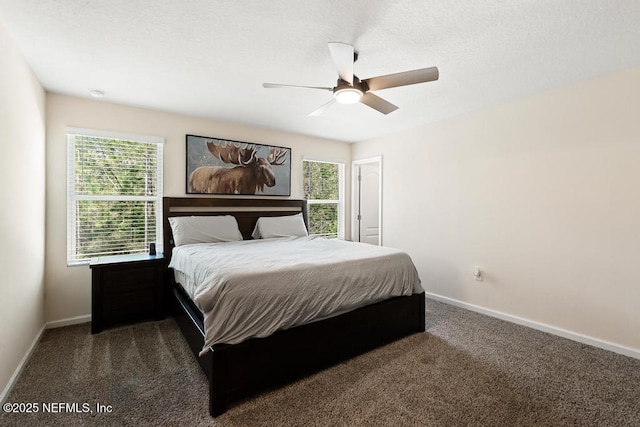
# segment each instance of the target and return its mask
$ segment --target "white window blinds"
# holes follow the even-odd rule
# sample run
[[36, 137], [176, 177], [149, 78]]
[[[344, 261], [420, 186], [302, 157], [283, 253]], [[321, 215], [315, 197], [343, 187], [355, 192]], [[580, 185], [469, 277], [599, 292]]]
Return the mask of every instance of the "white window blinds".
[[162, 252], [162, 138], [69, 129], [67, 133], [68, 143], [68, 195], [67, 260], [69, 265], [88, 262], [91, 258], [104, 256], [147, 252], [152, 241]]

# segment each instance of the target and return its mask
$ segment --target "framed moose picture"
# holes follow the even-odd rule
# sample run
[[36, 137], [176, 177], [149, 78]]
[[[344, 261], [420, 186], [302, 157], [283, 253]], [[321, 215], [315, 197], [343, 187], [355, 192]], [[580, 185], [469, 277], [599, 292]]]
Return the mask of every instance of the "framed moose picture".
[[186, 135], [186, 194], [220, 194], [290, 196], [291, 180], [291, 149], [289, 148], [251, 143], [208, 137], [192, 135]]

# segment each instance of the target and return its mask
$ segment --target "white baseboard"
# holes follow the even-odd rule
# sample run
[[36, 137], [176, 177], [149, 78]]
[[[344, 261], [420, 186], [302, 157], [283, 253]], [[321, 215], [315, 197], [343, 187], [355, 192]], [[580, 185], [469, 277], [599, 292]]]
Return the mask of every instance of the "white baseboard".
[[640, 350], [624, 346], [578, 333], [545, 324], [494, 310], [461, 301], [429, 292], [425, 292], [428, 298], [466, 309], [520, 325], [528, 327], [555, 335], [575, 341], [634, 358], [640, 359]]
[[48, 329], [56, 328], [73, 325], [79, 324], [86, 323], [91, 321], [91, 315], [85, 315], [81, 316], [48, 322], [45, 324], [45, 328]]
[[43, 325], [39, 332], [36, 335], [31, 345], [28, 350], [23, 357], [18, 366], [9, 380], [6, 386], [0, 395], [0, 402], [4, 403], [6, 398], [9, 394], [13, 388], [16, 382], [30, 358], [41, 338], [45, 329], [45, 325]]
[[16, 381], [22, 372], [41, 338], [45, 329], [49, 329], [78, 324], [89, 322], [91, 321], [91, 315], [84, 315], [71, 318], [48, 322], [45, 323], [36, 336], [29, 349], [24, 356], [14, 372], [5, 388], [0, 395], [0, 402], [3, 403], [5, 399], [11, 391]]

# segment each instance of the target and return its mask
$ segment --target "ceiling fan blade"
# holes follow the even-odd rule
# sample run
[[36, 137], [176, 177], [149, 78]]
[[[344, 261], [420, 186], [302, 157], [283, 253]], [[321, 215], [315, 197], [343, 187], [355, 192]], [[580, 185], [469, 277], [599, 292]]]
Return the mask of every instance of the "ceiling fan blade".
[[320, 116], [336, 102], [335, 98], [332, 98], [332, 99], [318, 108], [312, 112], [307, 115], [310, 117]]
[[267, 83], [263, 83], [263, 87], [266, 88], [295, 88], [316, 89], [332, 91], [333, 91], [333, 88], [325, 87], [319, 87], [305, 86], [295, 85], [281, 84]]
[[386, 115], [398, 109], [398, 107], [391, 103], [383, 99], [372, 93], [368, 92], [361, 97], [360, 102]]
[[430, 67], [428, 68], [420, 69], [370, 78], [363, 81], [368, 84], [369, 90], [373, 91], [383, 89], [415, 84], [438, 80], [439, 76], [439, 72], [437, 67]]
[[345, 43], [337, 42], [330, 42], [328, 44], [331, 55], [338, 71], [338, 74], [341, 79], [348, 82], [349, 84], [353, 84], [353, 80], [354, 50], [353, 46]]

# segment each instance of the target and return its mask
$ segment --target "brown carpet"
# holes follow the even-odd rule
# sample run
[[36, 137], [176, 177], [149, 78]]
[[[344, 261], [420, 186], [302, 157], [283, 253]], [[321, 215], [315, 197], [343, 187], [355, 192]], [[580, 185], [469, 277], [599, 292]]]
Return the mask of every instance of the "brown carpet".
[[[89, 324], [47, 330], [7, 402], [39, 403], [39, 414], [0, 414], [0, 425], [33, 426], [99, 425], [112, 426], [168, 425], [193, 426], [485, 426], [640, 426], [640, 361], [436, 302], [427, 300], [427, 332], [411, 336], [286, 386], [235, 404], [221, 417], [212, 420], [207, 413], [207, 382], [172, 319], [113, 329], [91, 336]], [[42, 413], [42, 404], [54, 402], [88, 404], [93, 413]], [[96, 413], [95, 404], [112, 405], [112, 413]]]

